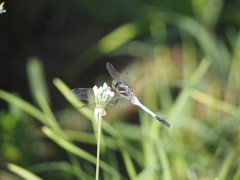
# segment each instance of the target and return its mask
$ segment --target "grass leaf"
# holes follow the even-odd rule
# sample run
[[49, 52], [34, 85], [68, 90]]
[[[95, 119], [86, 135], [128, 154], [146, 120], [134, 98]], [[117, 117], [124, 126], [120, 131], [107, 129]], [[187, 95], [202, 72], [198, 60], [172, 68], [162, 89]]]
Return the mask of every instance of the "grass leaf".
[[41, 180], [43, 179], [39, 177], [27, 170], [21, 167], [14, 164], [8, 163], [7, 165], [8, 169], [18, 175], [27, 180]]

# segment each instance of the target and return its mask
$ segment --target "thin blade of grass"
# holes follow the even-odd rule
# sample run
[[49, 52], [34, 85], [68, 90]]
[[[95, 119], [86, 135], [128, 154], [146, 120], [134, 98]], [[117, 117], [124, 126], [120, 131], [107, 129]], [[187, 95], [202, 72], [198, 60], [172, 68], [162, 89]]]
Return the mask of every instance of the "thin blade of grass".
[[30, 89], [33, 98], [37, 103], [36, 94], [36, 93], [41, 92], [45, 95], [44, 96], [48, 103], [50, 103], [50, 98], [44, 75], [44, 68], [42, 62], [36, 57], [32, 57], [28, 59], [26, 66], [28, 82], [29, 83]]
[[[76, 141], [84, 143], [96, 145], [96, 139], [94, 134], [81, 131], [67, 130], [63, 130], [63, 131], [72, 141]], [[117, 146], [116, 140], [114, 138], [106, 136], [104, 136], [104, 139], [106, 147], [112, 149], [117, 150], [118, 147]]]
[[181, 14], [179, 14], [173, 11], [162, 8], [158, 8], [151, 6], [148, 7], [149, 11], [149, 17], [151, 18], [160, 20], [173, 24], [191, 35], [196, 39], [204, 53], [212, 62], [212, 66], [211, 67], [218, 76], [220, 76], [221, 77], [216, 80], [225, 80], [227, 74], [230, 67], [230, 59], [226, 51], [219, 51], [219, 45], [216, 43], [220, 44], [221, 48], [225, 49], [225, 47], [221, 41], [219, 40], [214, 39], [212, 35], [207, 30], [204, 26], [192, 18]]
[[234, 75], [234, 80], [236, 88], [235, 90], [237, 94], [237, 101], [240, 102], [240, 93], [239, 95], [240, 87], [240, 71], [239, 73], [240, 65], [240, 60], [239, 62], [240, 56], [240, 51], [239, 53], [240, 45], [240, 32], [238, 35], [235, 49], [232, 61], [232, 71]]
[[[144, 162], [144, 168], [148, 168], [153, 166], [159, 163], [159, 159], [157, 158], [156, 157], [155, 150], [156, 150], [154, 145], [155, 143], [152, 137], [152, 134], [156, 131], [152, 132], [151, 124], [154, 124], [156, 128], [157, 127], [161, 126], [159, 122], [154, 120], [150, 115], [141, 109], [139, 109], [139, 114], [141, 126], [141, 134], [142, 139], [141, 140], [143, 152]], [[147, 88], [144, 92], [143, 100], [143, 104], [152, 110], [157, 109], [157, 90], [155, 87], [155, 85], [152, 80], [148, 78], [144, 78], [142, 82], [142, 86], [140, 87], [153, 87], [151, 88]], [[153, 173], [148, 176], [148, 180], [153, 180], [157, 178], [158, 174], [154, 173]], [[158, 132], [154, 135], [156, 136], [159, 134]]]
[[[106, 158], [106, 160], [110, 166], [114, 167], [117, 171], [120, 171], [120, 167], [121, 168], [118, 163], [119, 160], [117, 156], [116, 151], [110, 151], [112, 150], [108, 151], [106, 152], [108, 153], [104, 154]], [[118, 179], [121, 179], [119, 176]], [[109, 177], [108, 179], [110, 179]]]
[[[104, 37], [94, 45], [85, 50], [84, 52], [80, 54], [70, 66], [68, 69], [68, 77], [71, 78], [73, 77], [83, 69], [84, 69], [99, 58], [104, 55], [114, 50], [135, 37], [147, 29], [147, 22], [145, 19], [141, 19], [134, 22], [126, 23], [114, 30]], [[82, 61], [86, 59], [89, 59], [86, 61]]]
[[[75, 108], [80, 107], [84, 105], [85, 105], [85, 103], [81, 101], [76, 98], [70, 96], [69, 91], [70, 93], [70, 88], [64, 83], [59, 79], [58, 78], [54, 78], [53, 81], [54, 84], [61, 93]], [[95, 122], [95, 119], [93, 114], [93, 110], [91, 109], [78, 109], [79, 112], [92, 121]]]
[[16, 106], [20, 109], [26, 112], [38, 120], [43, 124], [47, 126], [49, 126], [49, 123], [47, 122], [45, 117], [43, 113], [37, 108], [31, 104], [17, 96], [2, 90], [0, 90], [0, 98]]
[[226, 157], [224, 159], [223, 164], [222, 162], [221, 167], [218, 172], [216, 176], [217, 178], [222, 179], [227, 179], [228, 172], [229, 174], [231, 170], [232, 161], [233, 162], [237, 155], [234, 151], [234, 150], [231, 149], [228, 153]]
[[[82, 149], [67, 141], [60, 137], [48, 128], [47, 127], [43, 127], [42, 130], [45, 135], [51, 139], [60, 146], [67, 151], [80, 157], [94, 164], [96, 163], [96, 157], [83, 150]], [[111, 174], [115, 177], [119, 177], [119, 173], [114, 169], [108, 165], [104, 162], [100, 161], [100, 167], [104, 170]]]
[[69, 152], [67, 152], [69, 158], [72, 165], [73, 171], [74, 169], [75, 174], [78, 178], [79, 180], [83, 179], [87, 179], [88, 176], [90, 176], [86, 173], [85, 172], [82, 168], [78, 159], [75, 155]]
[[37, 92], [35, 96], [36, 96], [36, 99], [46, 117], [47, 121], [48, 119], [48, 123], [49, 123], [51, 128], [55, 130], [55, 131], [59, 133], [59, 135], [63, 135], [63, 134], [60, 127], [55, 118], [55, 117], [52, 112], [47, 102], [47, 100], [41, 91]]
[[[38, 173], [50, 171], [64, 171], [74, 175], [76, 175], [74, 168], [77, 168], [78, 170], [78, 167], [74, 167], [70, 164], [66, 162], [46, 162], [48, 163], [43, 163], [34, 165], [27, 168], [29, 170], [35, 173]], [[84, 178], [90, 180], [94, 180], [93, 176], [89, 175], [88, 173], [84, 172], [84, 176], [79, 177], [80, 179]]]
[[[44, 113], [46, 118], [49, 123], [50, 127], [57, 133], [57, 136], [59, 136], [67, 140], [69, 140], [69, 137], [66, 136], [59, 125], [55, 117], [48, 104], [46, 98], [45, 100], [44, 93], [43, 95], [40, 91], [35, 94], [37, 101]], [[72, 164], [73, 168], [75, 171], [75, 175], [78, 176], [79, 179], [83, 178], [87, 178], [80, 165], [78, 161], [76, 156], [68, 152], [67, 153]]]
[[162, 167], [163, 171], [163, 179], [166, 180], [172, 180], [171, 170], [167, 154], [165, 150], [164, 144], [161, 139], [160, 137], [156, 137], [154, 138], [157, 150], [157, 154], [161, 162]]
[[137, 175], [136, 170], [134, 166], [133, 162], [131, 158], [131, 156], [126, 149], [125, 146], [122, 146], [123, 143], [119, 143], [119, 145], [120, 151], [124, 161], [125, 167], [128, 173], [130, 179], [135, 179], [136, 175]]
[[[212, 62], [206, 59], [203, 59], [198, 67], [192, 75], [188, 82], [186, 84], [177, 98], [167, 118], [170, 123], [174, 124], [174, 120], [175, 122], [178, 118], [175, 117], [184, 109], [185, 105], [190, 99], [191, 98], [190, 95], [192, 91], [192, 89], [198, 85], [201, 81], [200, 81], [203, 77], [208, 69], [211, 63]], [[174, 128], [174, 125], [173, 126]]]
[[66, 162], [57, 162], [51, 161], [53, 162], [42, 163], [31, 166], [27, 168], [30, 171], [35, 173], [39, 173], [42, 172], [55, 170], [64, 171], [75, 175], [74, 171], [71, 164], [70, 164]]
[[239, 120], [240, 116], [240, 109], [235, 106], [226, 102], [216, 99], [206, 94], [196, 90], [193, 90], [191, 94], [191, 97], [197, 101], [200, 102], [205, 105], [209, 107], [214, 108], [227, 113], [232, 115], [238, 118]]
[[27, 180], [43, 180], [43, 179], [39, 177], [27, 170], [21, 167], [14, 164], [8, 163], [7, 165], [8, 169], [18, 175]]
[[148, 176], [154, 172], [158, 171], [162, 169], [160, 165], [154, 165], [156, 166], [151, 166], [153, 167], [146, 168], [139, 173], [135, 180], [144, 180], [148, 179]]
[[240, 167], [239, 165], [233, 177], [233, 180], [239, 180], [240, 178]]

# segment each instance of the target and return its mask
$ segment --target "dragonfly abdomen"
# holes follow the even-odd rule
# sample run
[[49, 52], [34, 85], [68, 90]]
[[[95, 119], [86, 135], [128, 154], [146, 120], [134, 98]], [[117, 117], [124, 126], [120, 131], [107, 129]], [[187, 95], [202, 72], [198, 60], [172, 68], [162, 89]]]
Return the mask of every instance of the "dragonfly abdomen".
[[153, 117], [165, 125], [171, 128], [172, 128], [172, 126], [164, 120], [161, 118], [157, 116]]

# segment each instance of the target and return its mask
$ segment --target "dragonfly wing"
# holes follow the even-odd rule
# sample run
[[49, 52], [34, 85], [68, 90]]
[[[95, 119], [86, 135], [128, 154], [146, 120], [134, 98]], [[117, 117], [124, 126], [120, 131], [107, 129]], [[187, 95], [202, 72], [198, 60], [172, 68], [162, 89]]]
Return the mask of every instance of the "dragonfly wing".
[[91, 108], [95, 108], [96, 107], [96, 103], [92, 103], [94, 104], [87, 104], [83, 106], [76, 108], [78, 109], [82, 109]]
[[95, 98], [93, 89], [91, 88], [74, 88], [76, 89], [72, 89], [70, 92], [70, 95], [73, 97], [83, 100], [95, 102]]
[[123, 72], [120, 76], [120, 80], [119, 78], [120, 82], [121, 82], [125, 84], [126, 85], [130, 86], [130, 81], [128, 75], [128, 74], [126, 71], [124, 74]]
[[[131, 104], [130, 101], [122, 96], [114, 96], [117, 97], [112, 99], [107, 103], [109, 104], [103, 103], [102, 102], [102, 106], [105, 108], [122, 108], [127, 106]], [[96, 103], [91, 103], [93, 104], [87, 104], [83, 106], [76, 108], [79, 109], [94, 108], [97, 106]]]
[[119, 80], [120, 76], [116, 69], [108, 62], [106, 65], [106, 67], [109, 73], [114, 80]]
[[118, 96], [120, 97], [117, 99], [111, 99], [108, 103], [105, 108], [123, 108], [131, 104], [131, 102], [126, 98], [122, 96]]

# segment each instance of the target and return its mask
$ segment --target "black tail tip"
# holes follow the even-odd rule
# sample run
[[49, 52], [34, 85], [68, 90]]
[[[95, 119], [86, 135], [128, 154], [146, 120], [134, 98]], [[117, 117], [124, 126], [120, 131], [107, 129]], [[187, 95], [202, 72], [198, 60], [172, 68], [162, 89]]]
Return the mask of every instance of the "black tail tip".
[[172, 126], [167, 122], [161, 118], [157, 116], [154, 118], [156, 119], [165, 125], [170, 128], [172, 128]]

